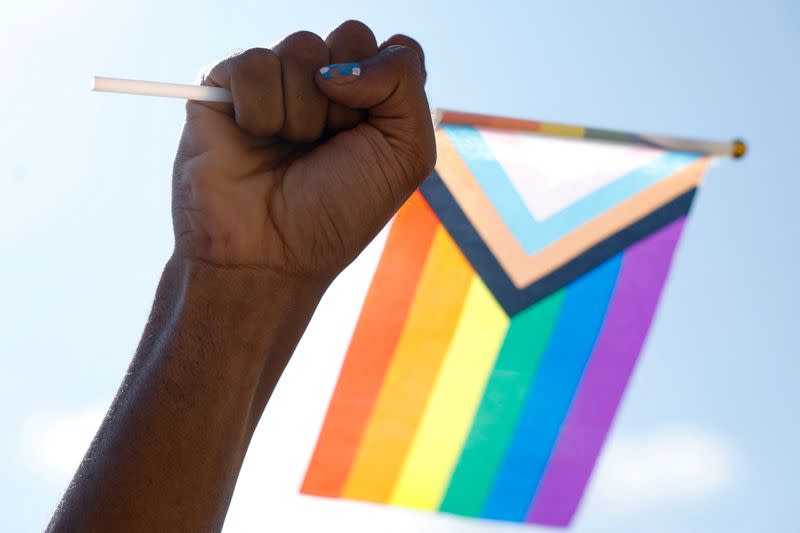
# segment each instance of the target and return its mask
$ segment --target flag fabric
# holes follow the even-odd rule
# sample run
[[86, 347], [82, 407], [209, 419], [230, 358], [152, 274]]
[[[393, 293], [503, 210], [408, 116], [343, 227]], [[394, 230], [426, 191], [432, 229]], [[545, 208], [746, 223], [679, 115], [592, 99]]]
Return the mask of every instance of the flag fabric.
[[569, 524], [579, 504], [649, 330], [692, 199], [708, 165], [708, 157], [649, 146], [592, 139], [592, 130], [577, 128], [555, 131], [547, 124], [498, 119], [466, 120], [456, 115], [436, 129], [438, 160], [434, 172], [395, 217], [340, 373], [301, 491], [306, 494], [366, 501], [465, 516], [563, 526]]

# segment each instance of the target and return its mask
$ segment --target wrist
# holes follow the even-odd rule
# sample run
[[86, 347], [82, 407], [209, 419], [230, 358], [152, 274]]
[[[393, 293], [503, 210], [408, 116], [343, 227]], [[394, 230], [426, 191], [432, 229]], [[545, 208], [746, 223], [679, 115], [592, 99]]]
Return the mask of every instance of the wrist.
[[180, 257], [173, 255], [169, 261], [178, 263], [177, 270], [182, 294], [189, 302], [202, 301], [217, 309], [245, 315], [274, 314], [276, 308], [287, 307], [298, 301], [319, 300], [330, 283], [329, 279], [295, 276], [279, 272], [273, 269], [257, 266], [234, 266], [218, 265], [194, 258]]
[[203, 328], [204, 334], [222, 340], [224, 344], [232, 343], [240, 345], [239, 353], [260, 360], [267, 356], [276, 338], [280, 338], [283, 328], [293, 328], [299, 319], [303, 321], [309, 318], [330, 282], [324, 279], [294, 277], [266, 268], [246, 266], [221, 266], [174, 254], [169, 260], [165, 273], [165, 281], [175, 285], [170, 292], [175, 295], [174, 310], [179, 327], [192, 329]]

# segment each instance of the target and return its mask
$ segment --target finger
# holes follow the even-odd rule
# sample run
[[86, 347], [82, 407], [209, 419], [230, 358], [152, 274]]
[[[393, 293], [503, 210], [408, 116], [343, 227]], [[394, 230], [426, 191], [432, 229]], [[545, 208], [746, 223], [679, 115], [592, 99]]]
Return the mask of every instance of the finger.
[[258, 136], [271, 136], [276, 134], [283, 128], [284, 116], [283, 91], [281, 77], [281, 65], [278, 57], [273, 51], [262, 48], [253, 48], [229, 57], [214, 66], [204, 78], [204, 84], [222, 87], [230, 90], [233, 98], [233, 112], [237, 125], [246, 132]]
[[390, 46], [371, 58], [359, 63], [334, 64], [322, 69], [317, 76], [317, 82], [322, 90], [332, 101], [351, 108], [368, 109], [368, 123], [382, 133], [402, 159], [415, 167], [409, 174], [422, 180], [435, 162], [435, 147], [430, 112], [424, 90], [424, 76], [418, 53], [410, 47], [396, 45]]
[[312, 142], [318, 139], [323, 133], [327, 114], [328, 100], [320, 91], [315, 82], [315, 72], [329, 62], [329, 53], [327, 45], [320, 37], [312, 33], [303, 31], [292, 34], [278, 44], [274, 49], [281, 62], [284, 112], [284, 120], [280, 135], [287, 140], [294, 142]]
[[[350, 20], [340, 25], [327, 36], [326, 41], [330, 51], [330, 63], [358, 62], [378, 54], [378, 47], [373, 32], [364, 24], [358, 21]], [[336, 103], [330, 103], [328, 108], [327, 121], [327, 129], [332, 132], [336, 132], [351, 128], [364, 120], [366, 113], [362, 110], [351, 109]]]
[[[215, 63], [207, 65], [200, 73], [200, 85], [216, 87], [221, 87], [230, 90], [230, 77], [227, 71], [228, 66], [227, 62], [231, 61], [239, 52], [237, 52]], [[232, 117], [234, 116], [234, 108], [232, 103], [211, 102], [187, 100], [187, 110], [199, 108], [209, 108], [227, 114]]]
[[407, 47], [413, 49], [418, 55], [423, 75], [423, 80], [426, 80], [427, 76], [424, 51], [421, 45], [414, 39], [408, 36], [401, 34], [395, 34], [382, 43], [379, 48], [381, 51], [391, 46], [396, 46], [398, 45]]

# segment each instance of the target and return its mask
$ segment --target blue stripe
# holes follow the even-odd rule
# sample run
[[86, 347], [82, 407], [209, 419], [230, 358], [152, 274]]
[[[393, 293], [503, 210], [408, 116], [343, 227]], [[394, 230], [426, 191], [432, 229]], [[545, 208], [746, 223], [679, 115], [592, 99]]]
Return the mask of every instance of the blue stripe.
[[516, 288], [504, 270], [470, 222], [437, 173], [435, 170], [419, 188], [423, 195], [468, 260], [509, 316], [513, 316], [545, 297], [583, 275], [626, 248], [688, 213], [695, 193], [693, 189], [676, 198], [625, 228], [591, 247], [551, 273], [522, 288]]
[[584, 370], [602, 326], [607, 307], [615, 286], [623, 255], [619, 253], [568, 286], [562, 310], [529, 391], [515, 431], [482, 512], [481, 517], [523, 522], [540, 481]]
[[613, 207], [637, 194], [700, 157], [700, 155], [680, 152], [668, 152], [649, 164], [626, 174], [585, 196], [544, 220], [539, 221], [535, 219], [506, 173], [477, 129], [471, 126], [445, 125], [444, 130], [466, 164], [505, 223], [527, 254], [533, 255]]

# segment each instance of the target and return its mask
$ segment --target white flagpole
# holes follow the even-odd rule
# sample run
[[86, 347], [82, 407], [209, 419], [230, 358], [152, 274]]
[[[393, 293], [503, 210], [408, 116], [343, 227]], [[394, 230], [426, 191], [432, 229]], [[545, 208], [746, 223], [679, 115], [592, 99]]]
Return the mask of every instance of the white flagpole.
[[[433, 110], [432, 115], [435, 126], [444, 123], [517, 129], [543, 135], [573, 138], [581, 138], [650, 146], [667, 150], [700, 153], [712, 156], [743, 157], [747, 150], [745, 143], [738, 139], [731, 141], [709, 141], [667, 136], [648, 135], [614, 130], [610, 130], [518, 119], [475, 114], [444, 110]], [[110, 92], [139, 95], [168, 97], [200, 101], [232, 103], [232, 95], [228, 90], [216, 87], [93, 76], [89, 85], [92, 91]]]

